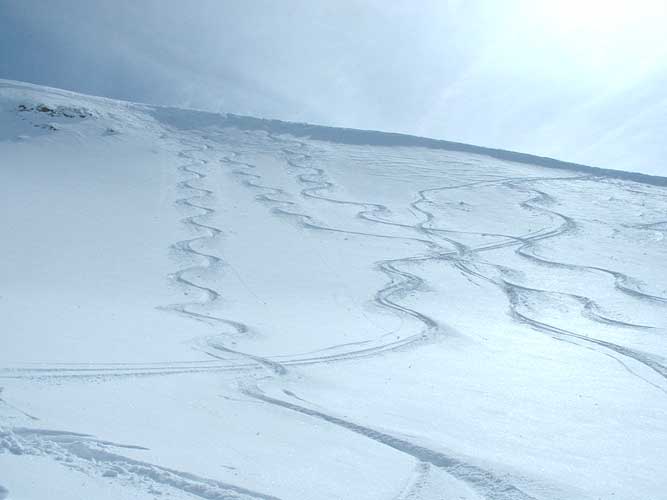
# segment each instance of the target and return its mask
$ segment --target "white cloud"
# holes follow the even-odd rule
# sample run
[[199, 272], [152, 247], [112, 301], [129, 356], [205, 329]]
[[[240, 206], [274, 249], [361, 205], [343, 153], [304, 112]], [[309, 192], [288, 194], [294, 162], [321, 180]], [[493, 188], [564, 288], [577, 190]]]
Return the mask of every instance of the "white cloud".
[[629, 2], [511, 1], [386, 2], [382, 1], [258, 1], [242, 2], [154, 0], [113, 2], [9, 0], [0, 9], [4, 22], [0, 42], [6, 42], [0, 68], [6, 78], [25, 79], [113, 97], [353, 127], [392, 130], [549, 155], [611, 167], [667, 173], [667, 165], [658, 159], [667, 156], [663, 124], [649, 111], [666, 97], [663, 87], [655, 84], [664, 74], [665, 37], [662, 32], [666, 17], [655, 0]]

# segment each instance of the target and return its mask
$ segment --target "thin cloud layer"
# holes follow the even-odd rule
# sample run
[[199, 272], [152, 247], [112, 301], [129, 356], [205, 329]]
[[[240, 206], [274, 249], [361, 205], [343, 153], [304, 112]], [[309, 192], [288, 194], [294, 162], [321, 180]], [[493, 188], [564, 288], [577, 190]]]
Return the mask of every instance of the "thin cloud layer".
[[667, 50], [662, 28], [667, 17], [659, 2], [589, 2], [585, 10], [572, 1], [527, 2], [459, 1], [406, 2], [354, 1], [225, 2], [202, 0], [192, 4], [171, 0], [97, 2], [77, 1], [0, 0], [0, 76], [117, 98], [359, 128], [397, 131], [540, 154], [601, 166], [667, 175], [667, 146], [662, 138], [667, 130], [667, 72], [663, 63]]

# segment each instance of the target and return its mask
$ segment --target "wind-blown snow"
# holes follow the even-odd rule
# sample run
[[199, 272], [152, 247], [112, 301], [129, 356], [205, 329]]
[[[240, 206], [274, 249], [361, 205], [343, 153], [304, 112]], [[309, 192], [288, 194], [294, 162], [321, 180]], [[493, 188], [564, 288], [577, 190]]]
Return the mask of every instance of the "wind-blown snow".
[[544, 158], [394, 134], [329, 128], [126, 103], [0, 80], [0, 197], [3, 201], [0, 294], [0, 498], [401, 499], [662, 499], [667, 488], [664, 466], [667, 447], [667, 179], [567, 164]]

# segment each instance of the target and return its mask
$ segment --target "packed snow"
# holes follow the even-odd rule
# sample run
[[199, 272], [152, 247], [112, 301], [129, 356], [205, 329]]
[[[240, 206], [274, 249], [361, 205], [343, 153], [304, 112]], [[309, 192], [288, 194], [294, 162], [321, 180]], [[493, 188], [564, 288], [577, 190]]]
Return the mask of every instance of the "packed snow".
[[662, 500], [667, 492], [667, 179], [589, 168], [526, 155], [392, 134], [331, 128], [128, 103], [3, 80], [0, 84], [0, 225], [4, 241], [0, 253], [0, 500], [126, 499], [538, 500]]

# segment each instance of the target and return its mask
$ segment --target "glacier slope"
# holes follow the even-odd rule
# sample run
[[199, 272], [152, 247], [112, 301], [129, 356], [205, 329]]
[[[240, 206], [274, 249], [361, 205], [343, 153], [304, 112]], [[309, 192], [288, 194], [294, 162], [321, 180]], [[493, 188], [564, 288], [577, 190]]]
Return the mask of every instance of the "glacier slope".
[[667, 190], [665, 179], [589, 169], [528, 156], [370, 132], [332, 129], [120, 102], [14, 82], [0, 81], [0, 197], [3, 201], [0, 300], [3, 333], [0, 355], [0, 497], [40, 499], [51, 483], [50, 498], [219, 498], [344, 499], [661, 499], [667, 486], [663, 471], [667, 448]]

